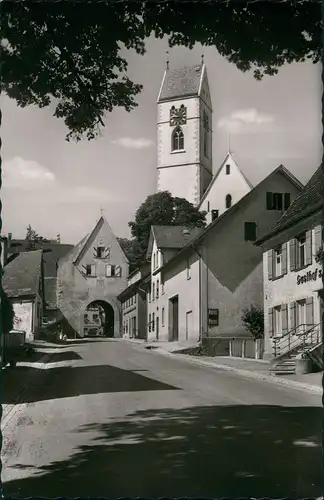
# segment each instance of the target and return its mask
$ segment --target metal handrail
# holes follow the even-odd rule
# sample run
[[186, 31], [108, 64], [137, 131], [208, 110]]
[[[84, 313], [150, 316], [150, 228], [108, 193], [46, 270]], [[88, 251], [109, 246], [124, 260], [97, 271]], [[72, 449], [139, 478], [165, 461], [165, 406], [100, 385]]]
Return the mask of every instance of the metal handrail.
[[306, 346], [310, 345], [314, 345], [320, 341], [320, 331], [319, 327], [321, 323], [312, 326], [305, 331], [298, 333], [298, 330], [302, 327], [308, 327], [304, 324], [300, 325], [290, 331], [282, 337], [277, 339], [273, 339], [274, 353], [274, 357], [276, 358], [290, 352], [298, 347], [300, 347], [304, 350]]

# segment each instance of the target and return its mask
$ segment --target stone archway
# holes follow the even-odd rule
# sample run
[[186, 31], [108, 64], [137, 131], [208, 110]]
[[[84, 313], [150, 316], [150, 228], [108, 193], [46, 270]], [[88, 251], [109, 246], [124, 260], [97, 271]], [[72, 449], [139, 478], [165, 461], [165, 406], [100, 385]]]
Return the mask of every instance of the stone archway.
[[116, 326], [116, 313], [113, 306], [105, 300], [97, 299], [98, 300], [93, 300], [85, 307], [81, 323], [82, 327], [81, 332], [81, 336], [98, 336], [112, 338], [115, 336]]

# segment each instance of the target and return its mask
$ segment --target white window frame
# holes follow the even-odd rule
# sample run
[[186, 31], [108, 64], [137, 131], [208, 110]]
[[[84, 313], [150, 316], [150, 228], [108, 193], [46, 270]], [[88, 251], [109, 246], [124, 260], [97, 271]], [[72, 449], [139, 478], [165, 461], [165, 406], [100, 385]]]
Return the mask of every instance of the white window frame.
[[280, 246], [276, 248], [274, 252], [275, 264], [275, 277], [278, 277], [282, 275], [282, 263], [283, 265], [282, 258], [282, 245], [280, 245]]
[[[306, 233], [303, 233], [303, 234], [296, 238], [297, 250], [297, 267], [298, 269], [302, 268], [306, 266]], [[303, 254], [303, 263], [301, 257]]]

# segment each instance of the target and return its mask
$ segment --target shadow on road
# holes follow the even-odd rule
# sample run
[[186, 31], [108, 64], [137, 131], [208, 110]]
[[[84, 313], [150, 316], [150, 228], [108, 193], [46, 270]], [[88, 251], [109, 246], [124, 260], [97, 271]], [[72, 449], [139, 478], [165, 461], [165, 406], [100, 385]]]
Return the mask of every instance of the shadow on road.
[[[74, 351], [64, 351], [62, 352], [57, 352], [51, 353], [50, 357], [51, 358], [46, 361], [46, 363], [52, 363], [66, 361], [79, 360], [83, 358], [80, 355]], [[46, 351], [40, 351], [36, 350], [32, 352], [30, 356], [26, 356], [26, 357], [25, 361], [31, 363], [41, 362], [43, 357], [46, 353]]]
[[2, 404], [8, 404], [16, 402], [17, 396], [17, 392], [22, 381], [31, 380], [29, 388], [19, 398], [19, 403], [27, 403], [73, 397], [88, 394], [93, 394], [123, 392], [171, 390], [180, 390], [177, 388], [160, 382], [135, 372], [108, 365], [82, 366], [66, 367], [58, 367], [46, 369], [39, 369], [32, 366], [18, 366], [14, 370], [3, 375]]
[[141, 411], [128, 416], [126, 420], [85, 426], [78, 431], [95, 433], [96, 437], [85, 446], [80, 446], [68, 459], [51, 463], [37, 470], [36, 476], [4, 483], [4, 496], [91, 497], [105, 496], [110, 498], [125, 497], [182, 497], [239, 498], [244, 497], [297, 498], [321, 496], [322, 476], [321, 427], [322, 409], [314, 407], [244, 406], [216, 406], [160, 411]]

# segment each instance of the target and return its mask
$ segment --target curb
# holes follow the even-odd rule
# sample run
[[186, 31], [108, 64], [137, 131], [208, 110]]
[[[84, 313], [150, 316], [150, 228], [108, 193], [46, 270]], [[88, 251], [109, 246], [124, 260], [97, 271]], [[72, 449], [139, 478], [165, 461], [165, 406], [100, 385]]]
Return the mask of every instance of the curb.
[[[23, 395], [29, 388], [32, 381], [36, 375], [35, 373], [33, 377], [32, 375], [25, 380], [25, 383], [21, 389], [18, 393], [14, 400], [12, 408], [5, 414], [5, 411], [8, 404], [2, 404], [2, 417], [1, 419], [2, 433], [13, 417], [20, 409], [20, 402]], [[40, 360], [40, 365], [39, 369], [47, 369], [46, 365], [50, 359], [53, 353], [45, 353]]]
[[190, 363], [208, 366], [214, 368], [221, 369], [227, 371], [231, 371], [241, 375], [245, 377], [267, 382], [283, 386], [287, 386], [299, 390], [309, 391], [315, 393], [322, 394], [324, 389], [320, 386], [316, 386], [314, 385], [296, 381], [278, 378], [274, 376], [246, 370], [230, 366], [197, 359], [190, 357], [190, 355], [179, 354], [175, 354], [159, 349], [153, 349], [152, 352], [166, 356], [171, 357], [177, 357], [181, 359], [186, 360]]

